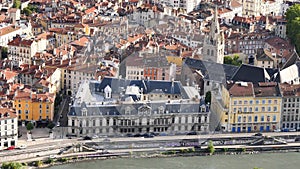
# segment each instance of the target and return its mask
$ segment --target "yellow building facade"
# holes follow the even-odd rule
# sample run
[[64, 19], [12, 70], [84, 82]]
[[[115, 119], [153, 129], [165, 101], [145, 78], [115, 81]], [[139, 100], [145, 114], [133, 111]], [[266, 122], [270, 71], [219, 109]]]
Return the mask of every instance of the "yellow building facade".
[[253, 132], [272, 131], [276, 129], [280, 128], [281, 106], [282, 101], [279, 88], [276, 83], [260, 83], [255, 85], [251, 83], [241, 82], [239, 83], [229, 84], [227, 88], [224, 87], [222, 91], [222, 98], [221, 103], [223, 108], [218, 110], [221, 116], [220, 120], [220, 124], [223, 131], [232, 132]]
[[16, 109], [16, 113], [18, 114], [19, 121], [42, 121], [40, 120], [47, 121], [51, 121], [53, 120], [54, 112], [54, 105], [55, 95], [53, 94], [35, 94], [27, 92], [16, 92], [14, 100], [14, 108]]

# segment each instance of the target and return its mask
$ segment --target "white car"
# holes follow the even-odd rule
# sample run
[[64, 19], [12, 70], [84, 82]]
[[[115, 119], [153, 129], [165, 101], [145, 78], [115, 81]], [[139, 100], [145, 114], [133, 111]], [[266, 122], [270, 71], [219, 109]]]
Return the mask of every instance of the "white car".
[[28, 147], [25, 145], [21, 145], [17, 147], [20, 149], [24, 149]]
[[288, 131], [292, 132], [296, 132], [296, 129], [291, 129]]
[[51, 159], [55, 159], [57, 157], [54, 155], [50, 155], [49, 158]]
[[57, 125], [55, 126], [59, 127], [60, 126], [60, 122], [57, 122]]
[[95, 139], [100, 138], [96, 135], [92, 136], [92, 139]]

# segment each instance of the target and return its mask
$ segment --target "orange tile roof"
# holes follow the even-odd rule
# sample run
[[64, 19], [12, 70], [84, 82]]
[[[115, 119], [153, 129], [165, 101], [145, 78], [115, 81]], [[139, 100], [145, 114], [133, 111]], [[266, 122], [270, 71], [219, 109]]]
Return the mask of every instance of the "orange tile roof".
[[0, 36], [2, 36], [12, 32], [16, 31], [20, 29], [19, 27], [10, 26], [6, 26], [8, 27], [5, 27], [1, 29], [0, 30]]
[[94, 7], [90, 8], [86, 10], [85, 9], [85, 14], [89, 14], [92, 13], [96, 11], [96, 9], [97, 8]]
[[15, 112], [10, 109], [6, 108], [0, 108], [0, 112], [1, 116], [0, 120], [2, 120], [8, 118], [15, 118], [18, 116], [14, 113]]
[[1, 72], [4, 76], [6, 80], [8, 80], [12, 79], [12, 78], [17, 76], [19, 73], [12, 71], [11, 72], [8, 68], [8, 70], [2, 70]]

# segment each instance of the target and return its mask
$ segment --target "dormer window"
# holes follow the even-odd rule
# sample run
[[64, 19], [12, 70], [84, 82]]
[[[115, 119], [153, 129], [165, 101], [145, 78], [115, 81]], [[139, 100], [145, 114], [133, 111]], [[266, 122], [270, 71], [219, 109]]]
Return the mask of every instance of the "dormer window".
[[87, 109], [86, 108], [82, 108], [81, 112], [82, 114], [82, 116], [87, 116]]

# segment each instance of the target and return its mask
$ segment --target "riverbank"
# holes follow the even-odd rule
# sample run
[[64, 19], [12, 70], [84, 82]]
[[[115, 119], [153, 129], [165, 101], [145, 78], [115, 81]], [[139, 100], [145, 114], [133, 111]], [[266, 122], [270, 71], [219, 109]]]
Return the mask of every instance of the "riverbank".
[[262, 154], [277, 153], [285, 153], [300, 152], [300, 149], [295, 149], [277, 150], [279, 149], [260, 151], [256, 151], [244, 149], [216, 149], [212, 154], [206, 149], [184, 148], [185, 149], [169, 150], [150, 151], [144, 152], [130, 152], [122, 154], [102, 154], [92, 153], [84, 155], [76, 155], [63, 158], [59, 158], [51, 160], [44, 160], [41, 162], [35, 161], [28, 164], [28, 168], [47, 168], [59, 165], [64, 165], [72, 163], [77, 163], [89, 161], [102, 160], [122, 158], [138, 159], [143, 158], [169, 158], [182, 157], [203, 156], [207, 156], [240, 155], [248, 155], [259, 154], [264, 153]]

